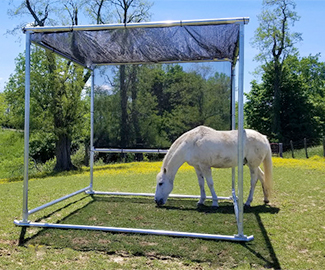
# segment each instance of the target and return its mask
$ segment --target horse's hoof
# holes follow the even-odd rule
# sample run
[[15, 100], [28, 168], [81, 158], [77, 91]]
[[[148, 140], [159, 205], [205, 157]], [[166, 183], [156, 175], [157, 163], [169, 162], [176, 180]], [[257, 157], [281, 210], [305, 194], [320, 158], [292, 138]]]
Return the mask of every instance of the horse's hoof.
[[251, 206], [248, 204], [244, 204], [244, 210], [249, 210]]
[[269, 203], [269, 200], [264, 200], [264, 203], [267, 204]]
[[200, 208], [205, 207], [204, 203], [197, 203], [197, 207]]
[[212, 205], [211, 208], [212, 210], [216, 210], [220, 207], [217, 205]]

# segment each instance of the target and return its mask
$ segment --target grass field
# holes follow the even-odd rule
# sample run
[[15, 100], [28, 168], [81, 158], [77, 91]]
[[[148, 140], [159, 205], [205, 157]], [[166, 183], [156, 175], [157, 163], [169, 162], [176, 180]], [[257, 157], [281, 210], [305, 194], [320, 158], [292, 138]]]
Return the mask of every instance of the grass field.
[[[325, 218], [324, 214], [325, 170], [325, 162], [323, 158], [313, 158], [306, 160], [274, 158], [274, 192], [270, 205], [264, 205], [261, 188], [258, 184], [251, 208], [244, 215], [244, 232], [248, 235], [253, 234], [255, 238], [252, 242], [244, 243], [147, 235], [115, 233], [93, 231], [32, 228], [23, 229], [12, 224], [14, 219], [21, 219], [22, 197], [22, 181], [14, 182], [3, 181], [0, 187], [1, 216], [0, 221], [0, 269], [232, 269], [322, 269], [325, 264]], [[169, 199], [164, 207], [156, 208], [152, 198], [107, 196], [89, 196], [81, 194], [29, 216], [32, 221], [143, 228], [224, 234], [236, 234], [236, 226], [232, 203], [224, 201], [216, 211], [210, 208], [211, 202], [207, 202], [205, 207], [197, 208], [195, 200], [185, 199]], [[95, 167], [95, 190], [112, 191], [155, 192], [155, 176], [162, 164], [158, 162], [150, 163], [144, 162]], [[30, 209], [87, 186], [89, 181], [89, 172], [85, 170], [76, 174], [51, 177], [29, 180], [29, 205]], [[194, 170], [185, 164], [178, 173], [175, 180], [174, 193], [198, 194], [198, 186]], [[221, 196], [229, 196], [231, 191], [230, 170], [213, 170], [217, 194]], [[245, 198], [249, 187], [248, 172], [245, 168]]]

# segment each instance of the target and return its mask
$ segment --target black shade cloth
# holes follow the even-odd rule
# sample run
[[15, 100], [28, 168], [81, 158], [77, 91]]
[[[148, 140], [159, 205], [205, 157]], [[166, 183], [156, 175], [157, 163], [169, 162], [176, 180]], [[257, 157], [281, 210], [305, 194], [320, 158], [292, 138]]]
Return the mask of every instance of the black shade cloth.
[[104, 64], [121, 64], [144, 63], [177, 62], [202, 61], [214, 61], [219, 60], [232, 61], [237, 57], [236, 53], [237, 49], [239, 34], [239, 24], [219, 24], [215, 25], [193, 25], [166, 27], [138, 28], [123, 28], [104, 30], [90, 30], [59, 32], [35, 32], [31, 34], [31, 41], [45, 47], [52, 49], [62, 55], [85, 66]]

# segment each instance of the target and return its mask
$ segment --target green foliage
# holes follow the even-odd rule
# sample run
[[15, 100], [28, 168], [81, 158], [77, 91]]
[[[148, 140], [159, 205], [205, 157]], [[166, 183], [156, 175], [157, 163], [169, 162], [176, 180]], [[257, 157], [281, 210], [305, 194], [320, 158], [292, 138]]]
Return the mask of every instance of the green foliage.
[[[229, 129], [230, 83], [230, 78], [223, 73], [216, 73], [210, 77], [204, 78], [200, 73], [200, 69], [187, 72], [179, 65], [144, 65], [142, 66], [126, 66], [126, 76], [135, 76], [133, 83], [127, 84], [127, 128], [125, 132], [128, 139], [127, 147], [146, 148], [168, 148], [172, 142], [184, 132], [201, 124], [205, 124], [218, 129]], [[73, 144], [72, 152], [85, 145], [89, 144], [89, 88], [82, 91], [84, 83], [84, 75], [83, 70], [77, 67], [57, 58], [41, 49], [33, 48], [32, 54], [31, 77], [31, 138], [30, 149], [31, 157], [37, 161], [46, 162], [55, 156], [58, 142], [62, 136], [66, 136]], [[111, 89], [96, 87], [95, 92], [95, 109], [94, 113], [95, 147], [121, 147], [121, 101], [118, 72], [116, 72], [113, 80], [118, 83]], [[4, 93], [6, 101], [10, 106], [8, 117], [10, 126], [16, 128], [23, 128], [24, 122], [24, 56], [20, 55], [17, 59], [16, 73], [12, 75]], [[104, 158], [106, 162], [111, 159]]]
[[275, 140], [282, 140], [282, 133], [281, 102], [281, 97], [284, 79], [283, 78], [283, 63], [290, 54], [294, 55], [296, 52], [296, 48], [294, 47], [294, 43], [301, 40], [301, 34], [297, 33], [291, 33], [290, 28], [299, 18], [295, 11], [295, 2], [291, 0], [264, 0], [262, 12], [258, 17], [260, 23], [258, 28], [256, 30], [253, 45], [258, 48], [260, 53], [256, 56], [256, 60], [261, 61], [266, 66], [271, 66], [272, 71], [273, 69], [272, 80], [268, 82], [273, 89], [272, 120], [271, 130]]
[[30, 141], [30, 156], [38, 162], [44, 163], [49, 160], [54, 158], [55, 156], [55, 138], [53, 133], [47, 132], [40, 130], [39, 132], [35, 132], [31, 134]]
[[10, 126], [8, 124], [9, 119], [8, 118], [8, 105], [6, 101], [4, 93], [0, 93], [0, 127], [6, 127]]
[[[193, 71], [185, 71], [181, 65], [145, 65], [137, 66], [135, 83], [129, 85], [127, 92], [128, 96], [127, 103], [127, 129], [128, 147], [157, 148], [168, 148], [173, 141], [186, 131], [199, 125], [205, 124], [218, 129], [229, 129], [230, 93], [230, 78], [225, 74], [217, 73], [206, 79], [200, 74], [200, 68]], [[111, 90], [96, 88], [95, 95], [95, 110], [94, 114], [95, 124], [95, 147], [120, 146], [120, 124], [121, 114], [118, 75], [113, 81], [118, 83]], [[135, 70], [127, 65], [126, 69], [126, 77]]]
[[0, 128], [0, 178], [6, 178], [20, 176], [23, 174], [23, 166], [24, 144], [24, 138], [23, 133], [8, 130], [4, 130]]
[[271, 129], [272, 121], [272, 109], [273, 97], [271, 93], [269, 88], [264, 87], [264, 85], [258, 84], [255, 80], [251, 82], [251, 91], [245, 95], [247, 100], [244, 106], [244, 110], [246, 121], [246, 125], [250, 128], [257, 130], [263, 134], [267, 135], [270, 139], [272, 133]]
[[203, 94], [203, 111], [202, 113], [204, 117], [203, 122], [206, 125], [214, 128], [218, 130], [226, 130], [230, 128], [230, 104], [231, 100], [230, 93], [230, 77], [225, 74], [221, 73], [217, 73], [208, 79], [206, 83], [206, 89]]
[[74, 152], [71, 158], [72, 162], [76, 167], [80, 168], [84, 165], [85, 161], [85, 147], [84, 145], [80, 145], [78, 149]]
[[323, 73], [324, 67], [324, 63], [318, 62], [318, 57], [311, 56], [300, 58], [291, 56], [284, 61], [281, 82], [280, 93], [280, 104], [279, 113], [281, 120], [280, 126], [282, 131], [280, 138], [272, 132], [274, 105], [275, 107], [273, 82], [274, 80], [274, 71], [272, 63], [262, 66], [264, 73], [262, 77], [262, 83], [259, 84], [255, 81], [252, 82], [252, 91], [246, 95], [247, 99], [245, 106], [245, 111], [247, 123], [249, 127], [256, 129], [265, 134], [273, 141], [279, 140], [289, 146], [290, 140], [297, 141], [307, 138], [314, 145], [318, 143], [323, 134], [324, 130], [325, 108], [324, 104], [325, 88], [324, 86], [325, 82]]
[[[30, 130], [32, 135], [31, 148], [31, 153], [32, 157], [43, 162], [52, 158], [57, 153], [70, 153], [71, 141], [84, 141], [85, 135], [89, 133], [89, 98], [82, 98], [85, 81], [89, 76], [82, 68], [63, 60], [51, 53], [39, 48], [32, 47], [31, 57], [30, 114]], [[16, 68], [15, 73], [10, 76], [9, 81], [5, 87], [5, 100], [9, 109], [6, 115], [6, 125], [13, 128], [19, 129], [23, 129], [24, 124], [25, 80], [25, 59], [23, 53], [16, 58]], [[67, 159], [60, 163], [70, 163]]]
[[[180, 134], [200, 124], [205, 124], [220, 129], [228, 129], [229, 116], [229, 91], [230, 79], [222, 74], [215, 74], [215, 78], [204, 78], [199, 71], [185, 72], [181, 65], [152, 66], [122, 65], [115, 70], [112, 92], [105, 89], [96, 89], [94, 120], [95, 126], [95, 146], [104, 147], [112, 146], [119, 147], [159, 147], [167, 148]], [[32, 136], [31, 153], [34, 159], [44, 162], [56, 156], [56, 170], [69, 170], [74, 168], [70, 160], [70, 155], [79, 148], [89, 144], [89, 99], [85, 92], [85, 85], [91, 73], [40, 48], [32, 47], [31, 60], [31, 94], [30, 105], [31, 111], [30, 124]], [[149, 19], [151, 2], [143, 0], [113, 1], [77, 1], [50, 3], [42, 0], [32, 4], [13, 5], [9, 13], [13, 16], [27, 14], [34, 20], [35, 26], [45, 26], [60, 21], [64, 24], [77, 25], [79, 11], [85, 11], [86, 16], [99, 24], [108, 23], [112, 20], [124, 23], [145, 21]], [[25, 62], [24, 55], [20, 54], [16, 60], [16, 70], [7, 83], [5, 93], [5, 105], [9, 110], [3, 119], [2, 107], [0, 107], [0, 123], [16, 129], [24, 129], [24, 102]], [[85, 149], [86, 156], [90, 149]], [[219, 106], [214, 106], [214, 101]]]

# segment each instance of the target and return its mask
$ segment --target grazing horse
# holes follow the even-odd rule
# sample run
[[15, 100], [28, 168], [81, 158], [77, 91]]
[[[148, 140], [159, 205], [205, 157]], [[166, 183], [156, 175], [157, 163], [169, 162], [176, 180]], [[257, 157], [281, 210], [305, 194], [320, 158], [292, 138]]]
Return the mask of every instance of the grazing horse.
[[[172, 144], [163, 161], [161, 170], [157, 176], [157, 183], [155, 195], [155, 201], [159, 207], [166, 203], [167, 199], [173, 188], [174, 179], [177, 172], [181, 165], [186, 162], [195, 168], [200, 188], [200, 199], [197, 205], [204, 204], [206, 197], [204, 186], [204, 177], [211, 192], [213, 201], [212, 206], [218, 208], [218, 198], [215, 192], [211, 172], [211, 167], [218, 168], [228, 168], [237, 166], [237, 156], [238, 134], [238, 130], [226, 131], [217, 131], [211, 128], [204, 126], [199, 126], [183, 134]], [[269, 142], [265, 136], [254, 130], [246, 129], [244, 132], [243, 163], [249, 167], [251, 178], [251, 185], [249, 195], [245, 205], [249, 207], [253, 199], [254, 190], [258, 179], [261, 181], [264, 195], [264, 202], [268, 203], [270, 194], [272, 187], [272, 155]], [[259, 167], [262, 162], [264, 166], [264, 173]]]

